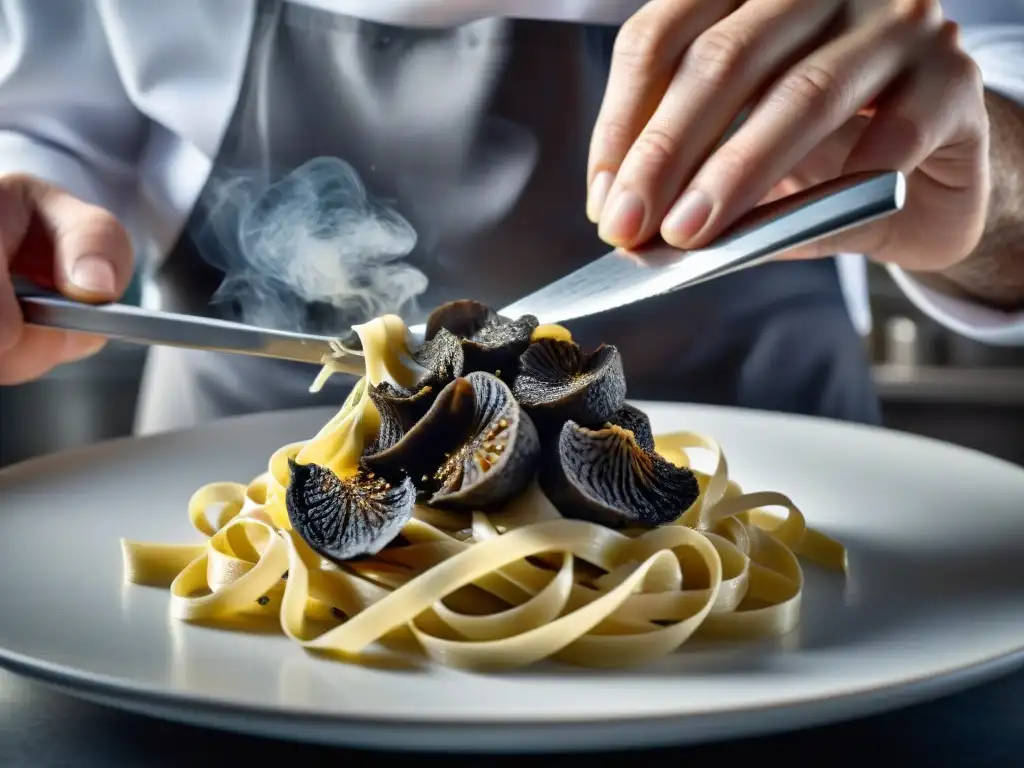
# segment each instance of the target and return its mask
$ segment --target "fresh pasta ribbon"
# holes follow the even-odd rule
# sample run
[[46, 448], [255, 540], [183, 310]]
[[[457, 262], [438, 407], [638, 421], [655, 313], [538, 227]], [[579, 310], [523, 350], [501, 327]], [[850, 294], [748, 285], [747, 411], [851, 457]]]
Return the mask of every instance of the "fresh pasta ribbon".
[[[420, 506], [402, 531], [402, 546], [387, 547], [375, 556], [335, 565], [315, 553], [291, 527], [285, 503], [290, 459], [324, 465], [341, 478], [356, 473], [362, 450], [380, 424], [366, 388], [386, 381], [407, 387], [414, 379], [404, 323], [388, 316], [357, 328], [367, 360], [367, 377], [359, 382], [337, 414], [311, 440], [283, 446], [272, 454], [266, 470], [247, 484], [216, 482], [196, 490], [187, 506], [188, 519], [204, 543], [175, 545], [122, 541], [124, 575], [129, 583], [169, 587], [171, 616], [182, 621], [226, 622], [252, 616], [277, 617], [284, 634], [301, 647], [351, 663], [362, 663], [379, 650], [403, 654], [412, 648], [445, 665], [474, 670], [506, 670], [550, 659], [592, 667], [620, 667], [648, 663], [675, 651], [691, 639], [740, 640], [784, 635], [798, 625], [804, 578], [798, 555], [828, 568], [846, 571], [846, 551], [840, 543], [808, 527], [802, 512], [786, 495], [770, 491], [746, 493], [729, 477], [726, 456], [716, 441], [700, 434], [680, 432], [655, 437], [656, 452], [677, 465], [690, 467], [700, 482], [700, 497], [674, 524], [647, 530], [614, 530], [594, 523], [563, 518], [535, 483], [498, 513], [458, 514]], [[709, 473], [692, 467], [694, 450], [711, 453]], [[321, 385], [330, 372], [329, 364], [317, 380]]]

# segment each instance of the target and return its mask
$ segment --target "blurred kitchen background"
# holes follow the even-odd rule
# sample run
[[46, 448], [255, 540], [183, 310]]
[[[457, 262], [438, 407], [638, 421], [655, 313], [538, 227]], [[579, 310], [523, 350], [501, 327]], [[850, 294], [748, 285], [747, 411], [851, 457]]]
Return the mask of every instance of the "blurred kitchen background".
[[[873, 363], [876, 382], [884, 404], [884, 418], [888, 427], [957, 443], [1024, 465], [1024, 348], [988, 347], [952, 334], [920, 313], [904, 296], [883, 269], [872, 264], [870, 278], [875, 331], [864, 343]], [[145, 351], [139, 347], [111, 343], [99, 356], [55, 371], [43, 379], [20, 387], [0, 388], [0, 466], [47, 453], [130, 434]], [[137, 299], [137, 290], [127, 300]]]

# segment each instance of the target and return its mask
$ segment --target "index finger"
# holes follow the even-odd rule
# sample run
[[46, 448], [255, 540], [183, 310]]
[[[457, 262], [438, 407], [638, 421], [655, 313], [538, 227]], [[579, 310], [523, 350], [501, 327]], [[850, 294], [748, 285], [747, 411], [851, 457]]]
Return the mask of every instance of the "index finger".
[[592, 135], [589, 153], [587, 182], [588, 186], [587, 216], [592, 222], [597, 223], [615, 175], [627, 153], [654, 113], [674, 74], [681, 56], [701, 32], [732, 12], [741, 0], [651, 0], [625, 23], [617, 36], [606, 91]]

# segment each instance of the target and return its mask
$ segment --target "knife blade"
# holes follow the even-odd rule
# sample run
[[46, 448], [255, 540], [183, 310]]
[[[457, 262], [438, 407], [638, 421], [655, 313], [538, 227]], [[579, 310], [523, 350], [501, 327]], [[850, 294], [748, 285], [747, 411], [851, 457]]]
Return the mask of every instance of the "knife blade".
[[522, 298], [500, 310], [500, 314], [512, 318], [533, 314], [542, 323], [556, 323], [603, 312], [693, 285], [762, 263], [783, 252], [879, 219], [903, 209], [906, 187], [904, 175], [898, 172], [871, 172], [844, 176], [771, 203], [757, 207], [707, 248], [685, 251], [659, 243], [632, 251], [616, 250]]
[[340, 354], [332, 338], [328, 337], [265, 329], [229, 321], [146, 309], [123, 304], [86, 304], [59, 296], [19, 289], [16, 293], [26, 324], [93, 334], [140, 344], [178, 347], [255, 356], [322, 365], [325, 356], [332, 357], [341, 371], [359, 376], [364, 374], [364, 361], [361, 356]]
[[[779, 253], [895, 213], [902, 208], [905, 198], [905, 178], [898, 172], [851, 174], [755, 209], [707, 248], [685, 252], [660, 243], [633, 251], [616, 250], [500, 310], [500, 314], [513, 318], [532, 313], [543, 323], [556, 323], [607, 311], [760, 264]], [[364, 374], [364, 362], [354, 333], [340, 343], [330, 337], [264, 329], [224, 320], [150, 310], [122, 304], [85, 304], [56, 295], [18, 289], [17, 296], [27, 324], [90, 333], [142, 344], [184, 347], [318, 364], [331, 355], [340, 371], [359, 376]], [[422, 341], [425, 325], [409, 328], [412, 343]]]

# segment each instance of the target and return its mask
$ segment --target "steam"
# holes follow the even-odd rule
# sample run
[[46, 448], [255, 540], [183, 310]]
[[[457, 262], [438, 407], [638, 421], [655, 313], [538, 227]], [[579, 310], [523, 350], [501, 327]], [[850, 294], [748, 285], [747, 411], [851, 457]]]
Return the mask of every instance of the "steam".
[[238, 319], [256, 326], [334, 334], [384, 313], [415, 311], [416, 298], [426, 290], [429, 281], [424, 273], [402, 260], [415, 249], [417, 232], [396, 210], [371, 199], [354, 168], [340, 159], [322, 157], [312, 160], [271, 184], [253, 175], [235, 175], [212, 183], [213, 202], [197, 242], [204, 257], [226, 274], [212, 302], [233, 307]]

